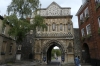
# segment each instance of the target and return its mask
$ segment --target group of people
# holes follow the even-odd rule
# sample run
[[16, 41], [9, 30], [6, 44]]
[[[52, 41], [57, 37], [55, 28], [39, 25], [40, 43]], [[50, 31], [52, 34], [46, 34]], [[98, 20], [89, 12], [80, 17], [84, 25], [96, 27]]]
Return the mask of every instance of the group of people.
[[75, 66], [81, 66], [80, 63], [80, 58], [77, 56], [76, 55], [74, 60], [75, 62]]

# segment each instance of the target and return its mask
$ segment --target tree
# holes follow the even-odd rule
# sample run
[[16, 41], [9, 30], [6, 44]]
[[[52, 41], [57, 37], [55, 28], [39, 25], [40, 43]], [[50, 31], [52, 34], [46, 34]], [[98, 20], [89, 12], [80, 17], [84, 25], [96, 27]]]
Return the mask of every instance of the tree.
[[36, 29], [38, 26], [39, 30], [40, 28], [45, 29], [46, 28], [47, 30], [47, 26], [45, 24], [44, 18], [39, 15], [36, 14], [33, 20], [33, 25], [32, 23], [31, 27], [34, 32], [34, 35], [36, 35]]
[[60, 49], [56, 49], [56, 52], [57, 56], [61, 56], [61, 52]]
[[39, 0], [12, 0], [11, 4], [9, 5], [7, 9], [8, 13], [8, 15], [11, 14], [16, 14], [18, 17], [23, 18], [28, 17], [26, 16], [31, 16], [33, 12], [33, 11], [37, 10], [37, 9], [39, 6]]
[[5, 18], [4, 22], [5, 21], [6, 24], [6, 21], [10, 21], [9, 22], [11, 26], [13, 23], [13, 27], [10, 29], [9, 34], [12, 35], [16, 36], [17, 37], [17, 41], [22, 41], [22, 39], [26, 34], [29, 30], [30, 26], [28, 21], [26, 20], [27, 16], [32, 16], [30, 15], [34, 12], [32, 11], [36, 11], [39, 6], [39, 0], [12, 0], [11, 4], [8, 6], [7, 11], [9, 16]]
[[52, 49], [51, 53], [51, 57], [52, 55], [53, 57], [55, 52], [57, 56], [61, 56], [61, 52], [60, 49]]
[[[17, 41], [18, 43], [21, 39], [22, 41], [28, 31], [31, 30], [35, 31], [34, 32], [33, 37], [32, 35], [33, 39], [33, 44], [35, 41], [35, 39], [34, 39], [36, 36], [35, 37], [36, 33], [36, 29], [37, 27], [44, 28], [47, 26], [44, 24], [44, 21], [43, 16], [42, 18], [39, 14], [38, 16], [37, 13], [35, 15], [35, 17], [33, 21], [34, 23], [31, 25], [28, 23], [26, 19], [28, 19], [26, 18], [30, 16], [30, 19], [33, 12], [38, 12], [37, 11], [39, 7], [39, 0], [12, 0], [11, 4], [9, 5], [7, 9], [8, 15], [12, 16], [14, 13], [16, 17], [14, 19], [11, 17], [8, 18], [12, 19], [13, 23], [11, 24], [14, 24], [12, 28], [10, 29], [9, 34], [11, 35], [15, 35], [17, 37]], [[11, 21], [10, 19], [9, 22]]]
[[16, 15], [9, 15], [11, 16], [7, 16], [4, 20], [3, 23], [4, 21], [3, 25], [7, 24], [10, 25], [11, 28], [10, 28], [9, 32], [8, 32], [10, 36], [12, 36], [16, 37], [16, 41], [19, 42], [21, 42], [25, 36], [28, 31], [29, 33], [30, 27], [30, 25], [28, 20], [24, 19], [18, 19]]

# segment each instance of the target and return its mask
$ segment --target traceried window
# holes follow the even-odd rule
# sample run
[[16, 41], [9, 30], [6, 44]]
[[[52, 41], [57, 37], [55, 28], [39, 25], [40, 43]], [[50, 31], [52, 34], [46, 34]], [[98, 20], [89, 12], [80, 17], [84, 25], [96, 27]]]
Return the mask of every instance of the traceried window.
[[56, 29], [56, 24], [54, 22], [52, 25], [52, 30], [55, 31]]
[[86, 27], [87, 33], [88, 34], [86, 35], [91, 34], [91, 27], [89, 23]]
[[82, 37], [85, 36], [84, 28], [82, 28], [81, 31]]
[[60, 24], [60, 31], [64, 30], [63, 29], [63, 24]]
[[88, 6], [85, 10], [85, 17], [89, 17], [89, 13]]
[[99, 28], [100, 26], [100, 18], [99, 16], [98, 20]]

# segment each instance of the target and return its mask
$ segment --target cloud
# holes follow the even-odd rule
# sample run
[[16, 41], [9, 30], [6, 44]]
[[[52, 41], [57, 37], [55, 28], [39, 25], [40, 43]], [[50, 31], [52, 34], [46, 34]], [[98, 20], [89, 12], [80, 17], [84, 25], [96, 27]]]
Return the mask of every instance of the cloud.
[[[43, 8], [47, 8], [53, 1], [55, 2], [62, 7], [71, 7], [71, 15], [73, 15], [73, 18], [72, 19], [74, 28], [78, 28], [78, 21], [77, 16], [74, 15], [77, 13], [77, 12], [82, 3], [82, 1], [80, 0], [62, 0], [64, 1], [60, 0], [40, 0], [40, 1], [42, 5], [41, 7]], [[2, 15], [6, 14], [6, 10], [8, 5], [11, 3], [11, 0], [0, 0], [0, 15]]]
[[6, 14], [7, 7], [11, 2], [11, 0], [0, 0], [0, 15], [2, 15]]

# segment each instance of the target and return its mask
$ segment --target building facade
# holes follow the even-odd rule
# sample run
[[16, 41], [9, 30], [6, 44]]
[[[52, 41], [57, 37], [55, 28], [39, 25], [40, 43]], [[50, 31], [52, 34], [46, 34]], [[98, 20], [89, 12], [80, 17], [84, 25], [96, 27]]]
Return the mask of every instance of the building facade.
[[1, 15], [0, 18], [0, 64], [13, 61], [15, 60], [16, 48], [16, 43], [13, 37], [9, 36], [8, 32], [10, 28], [11, 27], [7, 24], [4, 25], [3, 23], [3, 19], [4, 19]]
[[85, 0], [78, 11], [76, 15], [78, 16], [79, 29], [81, 41], [82, 51], [82, 61], [85, 63], [90, 63], [95, 66], [100, 66], [100, 51], [99, 53], [100, 49], [100, 7], [99, 9], [100, 5], [100, 0]]
[[[59, 6], [57, 3], [53, 2], [46, 8], [42, 8], [38, 10], [40, 11], [37, 11], [37, 14], [40, 14], [43, 18], [44, 16], [45, 22], [45, 23], [47, 26], [47, 31], [46, 29], [42, 30], [42, 29], [37, 27], [37, 31], [35, 41], [34, 48], [33, 52], [34, 50], [34, 58], [37, 60], [41, 61], [45, 63], [49, 63], [51, 60], [51, 49], [52, 51], [53, 47], [58, 46], [60, 49], [62, 53], [61, 54], [61, 60], [62, 64], [70, 63], [74, 63], [74, 50], [73, 46], [74, 40], [74, 36], [73, 25], [72, 20], [71, 9], [70, 7], [66, 7], [64, 8]], [[30, 23], [33, 24], [32, 21], [34, 18], [34, 12], [33, 14], [33, 19], [30, 20]]]

